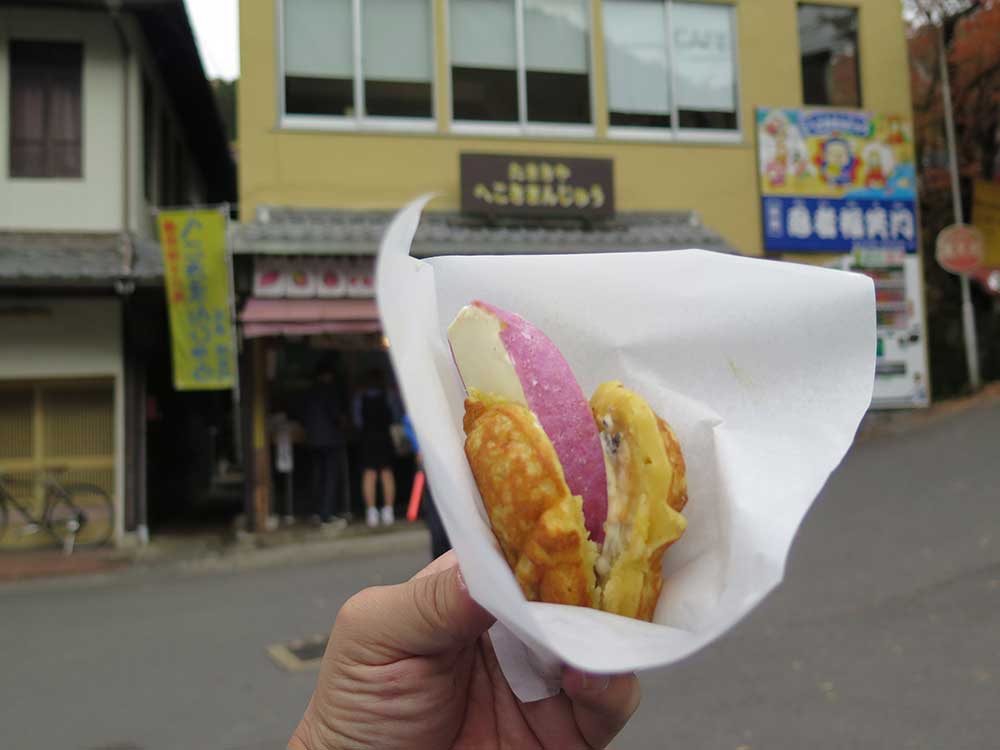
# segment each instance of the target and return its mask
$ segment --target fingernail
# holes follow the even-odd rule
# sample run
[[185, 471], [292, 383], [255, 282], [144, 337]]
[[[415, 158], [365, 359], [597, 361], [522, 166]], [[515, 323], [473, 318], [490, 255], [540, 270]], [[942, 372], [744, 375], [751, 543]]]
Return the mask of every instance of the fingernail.
[[468, 588], [463, 575], [461, 571], [460, 567], [456, 566], [457, 576], [457, 583], [459, 590], [463, 592], [467, 592]]
[[581, 685], [582, 689], [591, 692], [602, 692], [608, 688], [610, 683], [610, 675], [601, 675], [581, 673]]

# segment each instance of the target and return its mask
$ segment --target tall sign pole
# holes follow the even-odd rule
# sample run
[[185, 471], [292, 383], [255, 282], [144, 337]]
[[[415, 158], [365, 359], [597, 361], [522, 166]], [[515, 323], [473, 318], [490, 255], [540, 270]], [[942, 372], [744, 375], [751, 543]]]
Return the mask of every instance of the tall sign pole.
[[[964, 224], [960, 185], [948, 63], [948, 53], [944, 33], [944, 20], [942, 16], [938, 29], [946, 138], [949, 156], [949, 167], [953, 202], [954, 222], [959, 225]], [[963, 329], [969, 378], [973, 390], [978, 391], [981, 386], [981, 379], [974, 313], [971, 297], [969, 274], [960, 274]]]

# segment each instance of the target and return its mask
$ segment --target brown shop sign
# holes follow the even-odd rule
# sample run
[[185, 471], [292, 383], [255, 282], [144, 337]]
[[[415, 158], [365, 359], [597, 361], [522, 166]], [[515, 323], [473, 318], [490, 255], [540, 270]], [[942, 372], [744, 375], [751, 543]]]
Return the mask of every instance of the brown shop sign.
[[461, 207], [464, 213], [494, 216], [569, 217], [604, 218], [614, 215], [614, 197], [611, 159], [602, 159], [465, 153], [460, 155]]

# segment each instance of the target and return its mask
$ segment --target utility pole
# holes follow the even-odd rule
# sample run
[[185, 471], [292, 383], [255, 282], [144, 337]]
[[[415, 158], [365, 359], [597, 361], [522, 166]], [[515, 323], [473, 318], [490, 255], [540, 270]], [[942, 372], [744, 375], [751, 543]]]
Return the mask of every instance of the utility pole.
[[[945, 125], [953, 204], [954, 222], [959, 225], [964, 223], [960, 184], [948, 62], [948, 53], [944, 31], [945, 18], [943, 14], [937, 26], [940, 50], [939, 54], [941, 71]], [[973, 390], [978, 391], [981, 386], [978, 347], [969, 276], [964, 273], [960, 275], [963, 329], [969, 378]]]

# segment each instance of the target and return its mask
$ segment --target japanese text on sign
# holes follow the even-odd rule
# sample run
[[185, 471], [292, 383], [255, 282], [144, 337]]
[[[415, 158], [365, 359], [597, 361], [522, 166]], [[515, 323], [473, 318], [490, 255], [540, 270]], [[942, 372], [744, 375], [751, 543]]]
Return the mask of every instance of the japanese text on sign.
[[473, 196], [487, 205], [573, 208], [584, 209], [588, 207], [600, 208], [606, 203], [603, 187], [596, 183], [589, 186], [574, 186], [570, 181], [572, 170], [562, 162], [551, 164], [547, 162], [511, 162], [508, 167], [508, 180], [496, 180], [491, 183], [476, 182], [473, 189]]
[[856, 200], [839, 201], [826, 199], [770, 197], [763, 200], [763, 217], [765, 241], [767, 249], [786, 250], [802, 250], [808, 242], [808, 249], [823, 251], [848, 251], [862, 247], [897, 249], [912, 253], [916, 248], [916, 218], [913, 203], [900, 201]]
[[543, 215], [582, 215], [605, 216], [613, 213], [613, 197], [611, 181], [611, 164], [609, 160], [462, 154], [462, 209], [469, 213]]
[[235, 385], [235, 341], [231, 322], [228, 266], [225, 255], [225, 216], [217, 210], [172, 211], [159, 213], [158, 222], [166, 272], [166, 289], [170, 324], [175, 388], [179, 390], [206, 390], [231, 388]]

